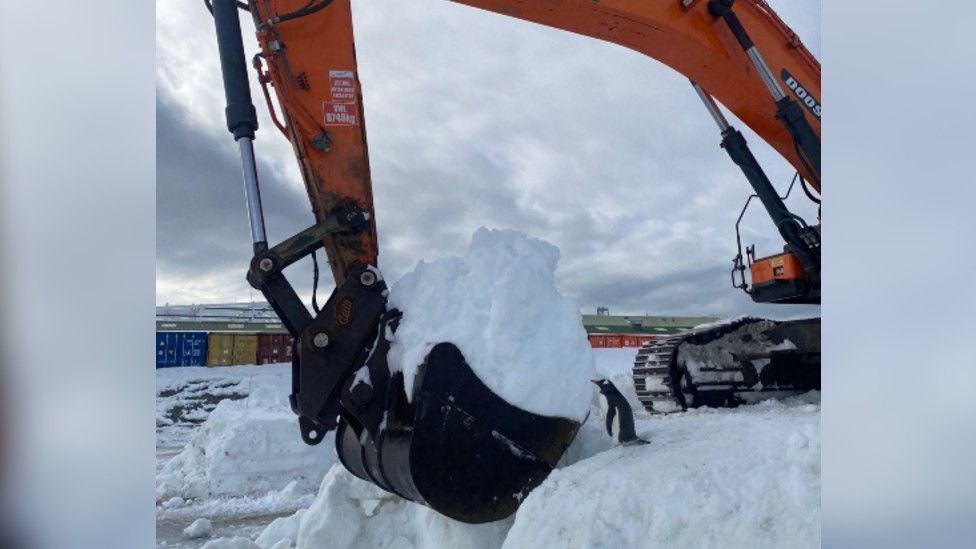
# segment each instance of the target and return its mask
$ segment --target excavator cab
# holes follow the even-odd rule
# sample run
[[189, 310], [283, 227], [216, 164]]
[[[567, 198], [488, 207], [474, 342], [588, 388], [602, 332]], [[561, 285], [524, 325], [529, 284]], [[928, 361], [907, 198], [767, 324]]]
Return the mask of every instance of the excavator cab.
[[[751, 195], [747, 200], [736, 222], [735, 229], [738, 252], [734, 258], [731, 274], [733, 287], [745, 291], [755, 302], [786, 304], [820, 304], [820, 268], [821, 224], [809, 225], [800, 217], [789, 212], [783, 203], [790, 195], [799, 182], [807, 195], [815, 202], [820, 202], [807, 187], [807, 182], [797, 172], [784, 196], [777, 196], [771, 185], [757, 184], [756, 189], [765, 189], [775, 202], [769, 212], [784, 212], [780, 225], [782, 235], [789, 242], [782, 252], [763, 257], [756, 258], [755, 245], [749, 245], [743, 250], [740, 228], [742, 220], [754, 198], [759, 198], [758, 194]], [[746, 282], [745, 272], [748, 268], [752, 285]], [[752, 170], [752, 174], [762, 175], [762, 171]]]

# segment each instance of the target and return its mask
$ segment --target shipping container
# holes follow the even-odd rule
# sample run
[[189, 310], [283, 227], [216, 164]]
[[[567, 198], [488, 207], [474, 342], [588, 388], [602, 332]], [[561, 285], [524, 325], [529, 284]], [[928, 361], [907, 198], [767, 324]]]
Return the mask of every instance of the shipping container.
[[252, 364], [257, 364], [257, 360], [258, 338], [257, 334], [235, 334], [234, 343], [233, 360], [233, 364], [237, 365]]
[[178, 356], [175, 343], [176, 334], [171, 332], [157, 332], [156, 355], [156, 369], [174, 367]]
[[257, 360], [258, 364], [290, 363], [292, 358], [292, 351], [293, 339], [290, 334], [270, 333], [262, 333], [258, 335], [258, 345]]
[[624, 347], [633, 347], [637, 348], [641, 347], [646, 343], [656, 338], [655, 336], [636, 334], [622, 335], [622, 343]]
[[623, 341], [623, 336], [619, 335], [608, 335], [601, 334], [597, 335], [589, 335], [591, 347], [596, 348], [619, 348], [624, 346]]
[[204, 366], [206, 361], [208, 342], [207, 334], [202, 332], [157, 332], [156, 357], [156, 368]]
[[200, 367], [205, 366], [207, 353], [208, 338], [206, 333], [202, 332], [185, 332], [182, 348], [182, 358], [180, 366], [189, 367], [189, 366]]
[[207, 358], [207, 366], [211, 367], [250, 364], [257, 364], [257, 334], [227, 333], [214, 332], [209, 334], [209, 344]]
[[213, 332], [209, 334], [208, 349], [207, 366], [211, 367], [220, 366], [231, 366], [233, 362], [234, 333], [223, 333]]
[[659, 336], [644, 334], [589, 334], [588, 338], [592, 348], [641, 348], [645, 343], [661, 338]]

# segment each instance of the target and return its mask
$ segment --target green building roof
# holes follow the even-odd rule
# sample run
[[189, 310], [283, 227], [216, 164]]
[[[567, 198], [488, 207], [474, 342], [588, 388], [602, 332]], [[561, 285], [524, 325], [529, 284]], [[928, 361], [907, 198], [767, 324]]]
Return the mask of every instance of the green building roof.
[[587, 333], [592, 335], [603, 334], [657, 334], [664, 335], [686, 331], [698, 325], [718, 321], [717, 317], [648, 316], [635, 315], [627, 316], [593, 315], [583, 314], [582, 318], [584, 327]]

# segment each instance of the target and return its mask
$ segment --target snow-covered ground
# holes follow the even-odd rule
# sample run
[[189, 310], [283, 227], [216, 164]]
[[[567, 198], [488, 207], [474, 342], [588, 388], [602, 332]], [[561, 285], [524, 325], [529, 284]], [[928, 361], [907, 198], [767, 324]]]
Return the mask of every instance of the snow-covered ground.
[[290, 386], [290, 366], [285, 364], [254, 366], [238, 366], [231, 368], [207, 368], [199, 367], [173, 368], [157, 370], [156, 383], [156, 409], [157, 447], [173, 447], [180, 448], [189, 440], [190, 436], [220, 401], [242, 399], [256, 387], [266, 385], [286, 391]]
[[[280, 549], [360, 548], [693, 547], [812, 547], [819, 544], [819, 395], [728, 410], [705, 410], [662, 417], [647, 415], [638, 403], [630, 375], [636, 349], [590, 350], [576, 305], [557, 291], [554, 274], [559, 256], [557, 247], [515, 231], [478, 229], [463, 255], [420, 264], [390, 288], [389, 302], [405, 313], [397, 333], [383, 331], [390, 342], [390, 369], [404, 372], [409, 396], [415, 372], [435, 341], [450, 341], [460, 348], [472, 370], [500, 397], [528, 411], [587, 421], [551, 476], [526, 496], [515, 515], [496, 523], [477, 525], [459, 523], [358, 479], [337, 463], [332, 434], [315, 448], [303, 445], [287, 401], [289, 368], [285, 366], [160, 371], [157, 427], [162, 453], [156, 483], [159, 545]], [[605, 405], [590, 381], [598, 376], [611, 379], [635, 408], [638, 432], [650, 445], [619, 447], [605, 432]]]
[[[287, 399], [290, 371], [288, 365], [157, 370], [157, 455], [161, 463], [157, 480], [157, 542], [160, 547], [318, 547], [811, 547], [819, 546], [819, 395], [814, 393], [785, 402], [768, 402], [731, 410], [702, 410], [653, 418], [636, 406], [638, 434], [652, 442], [648, 446], [618, 447], [604, 434], [602, 411], [597, 405], [556, 472], [528, 496], [516, 515], [498, 523], [474, 526], [455, 522], [414, 503], [404, 501], [350, 475], [336, 461], [330, 439], [314, 449], [302, 444]], [[628, 377], [636, 349], [594, 349], [597, 373], [613, 380], [632, 399], [633, 389]], [[185, 532], [200, 517], [211, 521], [208, 529], [201, 523]]]
[[157, 448], [156, 498], [157, 502], [157, 542], [172, 547], [199, 547], [209, 536], [194, 537], [182, 532], [198, 517], [212, 520], [210, 535], [250, 533], [255, 536], [273, 519], [309, 505], [322, 478], [335, 460], [330, 438], [315, 448], [305, 445], [299, 438], [296, 419], [288, 405], [291, 370], [290, 364], [216, 368], [176, 368], [157, 370]]

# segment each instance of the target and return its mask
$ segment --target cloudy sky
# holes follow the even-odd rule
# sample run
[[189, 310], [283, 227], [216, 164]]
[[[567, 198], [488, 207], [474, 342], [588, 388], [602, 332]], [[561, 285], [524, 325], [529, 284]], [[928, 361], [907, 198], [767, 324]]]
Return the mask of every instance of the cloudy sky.
[[[759, 306], [730, 286], [729, 271], [735, 250], [734, 223], [749, 192], [748, 184], [718, 145], [718, 131], [684, 77], [653, 60], [620, 47], [441, 0], [412, 0], [409, 10], [393, 0], [353, 0], [380, 244], [380, 268], [394, 281], [418, 262], [460, 253], [477, 227], [515, 228], [558, 245], [562, 254], [556, 277], [560, 290], [576, 299], [585, 312], [604, 304], [616, 313], [689, 314], [789, 316], [814, 312], [816, 308]], [[243, 280], [251, 252], [236, 146], [224, 127], [222, 90], [212, 22], [200, 0], [157, 0], [157, 304], [244, 301], [261, 298]], [[272, 128], [262, 101], [258, 105], [262, 125], [256, 144], [269, 238], [277, 242], [314, 222], [289, 144]], [[768, 1], [818, 58], [820, 53], [820, 4], [811, 0]], [[754, 207], [743, 221], [743, 238], [765, 256], [782, 246], [769, 219]], [[771, 179], [785, 191], [794, 170], [740, 123]], [[311, 287], [311, 263], [294, 265], [288, 272], [298, 291], [307, 296]], [[797, 192], [788, 203], [809, 220], [815, 219], [815, 208]], [[248, 50], [256, 51], [248, 19], [243, 18]], [[323, 270], [322, 301], [332, 287], [330, 274]]]

